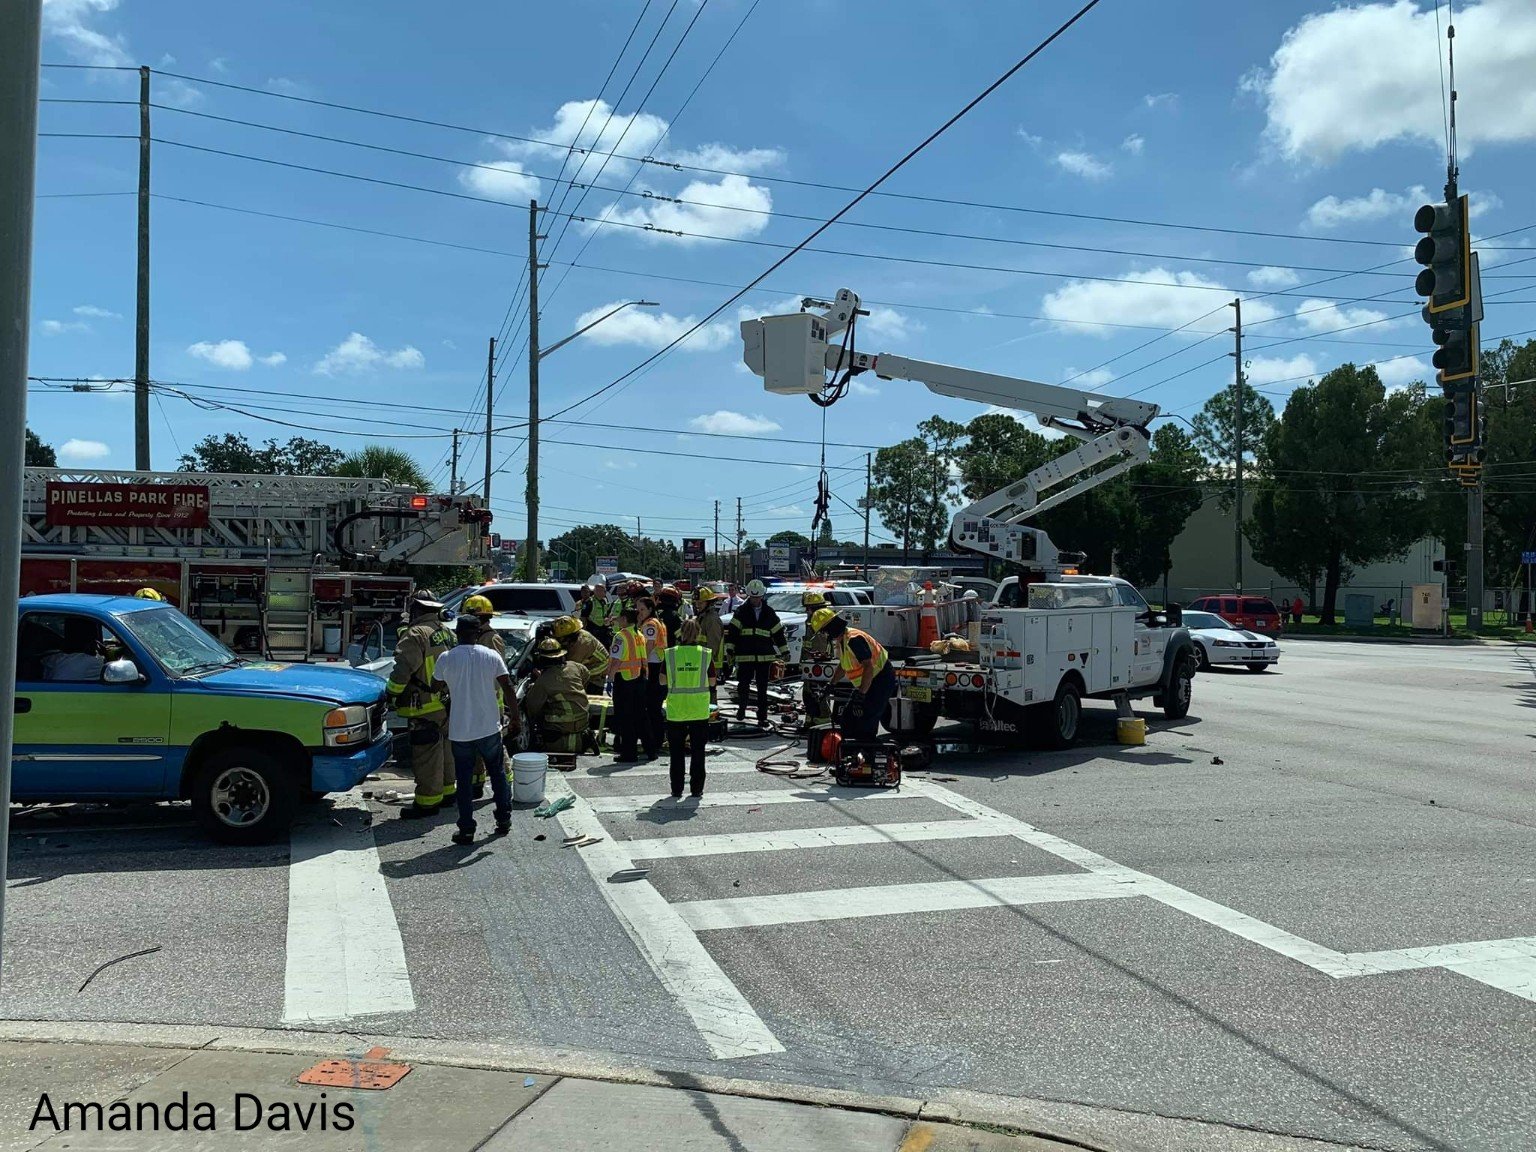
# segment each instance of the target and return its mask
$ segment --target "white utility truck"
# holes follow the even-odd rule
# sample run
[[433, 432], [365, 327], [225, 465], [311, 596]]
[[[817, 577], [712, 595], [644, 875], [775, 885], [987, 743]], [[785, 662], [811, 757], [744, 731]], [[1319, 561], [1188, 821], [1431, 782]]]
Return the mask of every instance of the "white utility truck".
[[[943, 395], [1032, 413], [1046, 426], [1082, 442], [1080, 446], [962, 509], [951, 522], [954, 546], [1022, 566], [1040, 580], [1027, 584], [1027, 599], [1013, 607], [981, 606], [979, 650], [968, 652], [890, 648], [900, 688], [884, 723], [901, 737], [926, 737], [940, 717], [971, 722], [983, 734], [1054, 747], [1068, 747], [1077, 737], [1083, 698], [1112, 699], [1126, 716], [1132, 699], [1149, 697], [1172, 720], [1188, 713], [1196, 664], [1194, 647], [1177, 611], [1154, 614], [1132, 585], [1114, 577], [1075, 575], [1080, 554], [1059, 551], [1046, 533], [1023, 522], [1149, 459], [1149, 425], [1159, 412], [1155, 404], [898, 356], [860, 352], [856, 346], [859, 297], [843, 288], [831, 303], [807, 299], [801, 312], [741, 322], [745, 364], [776, 395], [807, 395], [824, 407], [842, 398], [852, 377], [867, 371], [884, 380], [907, 378]], [[830, 680], [833, 667], [814, 664], [803, 671], [809, 681]]]

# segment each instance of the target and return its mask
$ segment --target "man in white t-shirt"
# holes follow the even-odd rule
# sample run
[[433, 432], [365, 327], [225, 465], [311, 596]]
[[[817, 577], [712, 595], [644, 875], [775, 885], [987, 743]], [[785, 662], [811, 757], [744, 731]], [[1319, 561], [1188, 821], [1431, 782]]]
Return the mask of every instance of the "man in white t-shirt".
[[515, 707], [515, 692], [503, 658], [492, 649], [476, 642], [481, 633], [481, 622], [473, 615], [463, 615], [456, 622], [458, 645], [436, 658], [432, 691], [448, 693], [448, 736], [457, 781], [458, 830], [452, 837], [454, 844], [473, 844], [476, 824], [473, 813], [474, 791], [472, 780], [477, 755], [483, 760], [492, 783], [496, 835], [504, 835], [510, 830], [511, 796], [502, 744], [503, 702]]

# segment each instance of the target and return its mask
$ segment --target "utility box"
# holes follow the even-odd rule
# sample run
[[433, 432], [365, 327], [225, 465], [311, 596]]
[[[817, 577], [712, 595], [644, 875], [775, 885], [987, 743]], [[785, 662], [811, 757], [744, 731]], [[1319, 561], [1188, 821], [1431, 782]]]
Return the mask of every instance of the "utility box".
[[1358, 593], [1347, 593], [1345, 597], [1345, 625], [1351, 627], [1371, 627], [1374, 623], [1374, 596]]
[[1413, 629], [1438, 632], [1442, 630], [1444, 613], [1444, 585], [1436, 584], [1416, 584], [1412, 585], [1410, 612], [1410, 622]]

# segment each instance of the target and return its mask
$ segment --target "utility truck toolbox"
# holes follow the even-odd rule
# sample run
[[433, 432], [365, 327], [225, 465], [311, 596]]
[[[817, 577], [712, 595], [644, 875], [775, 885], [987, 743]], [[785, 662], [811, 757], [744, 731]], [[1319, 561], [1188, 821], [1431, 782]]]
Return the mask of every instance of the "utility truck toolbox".
[[198, 822], [213, 839], [240, 844], [264, 842], [284, 835], [299, 804], [320, 794], [349, 790], [383, 765], [391, 752], [382, 679], [341, 666], [245, 661], [168, 603], [134, 597], [63, 594], [25, 597], [19, 606], [12, 797], [18, 803], [189, 799]]

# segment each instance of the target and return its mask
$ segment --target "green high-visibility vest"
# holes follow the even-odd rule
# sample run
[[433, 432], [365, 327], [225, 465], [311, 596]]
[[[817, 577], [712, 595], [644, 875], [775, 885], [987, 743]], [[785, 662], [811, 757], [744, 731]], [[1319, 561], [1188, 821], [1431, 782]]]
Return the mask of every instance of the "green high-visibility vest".
[[677, 723], [709, 720], [710, 704], [707, 676], [709, 661], [708, 649], [698, 645], [669, 647], [664, 654], [665, 671], [667, 678], [667, 695], [665, 701], [665, 714], [668, 721]]

